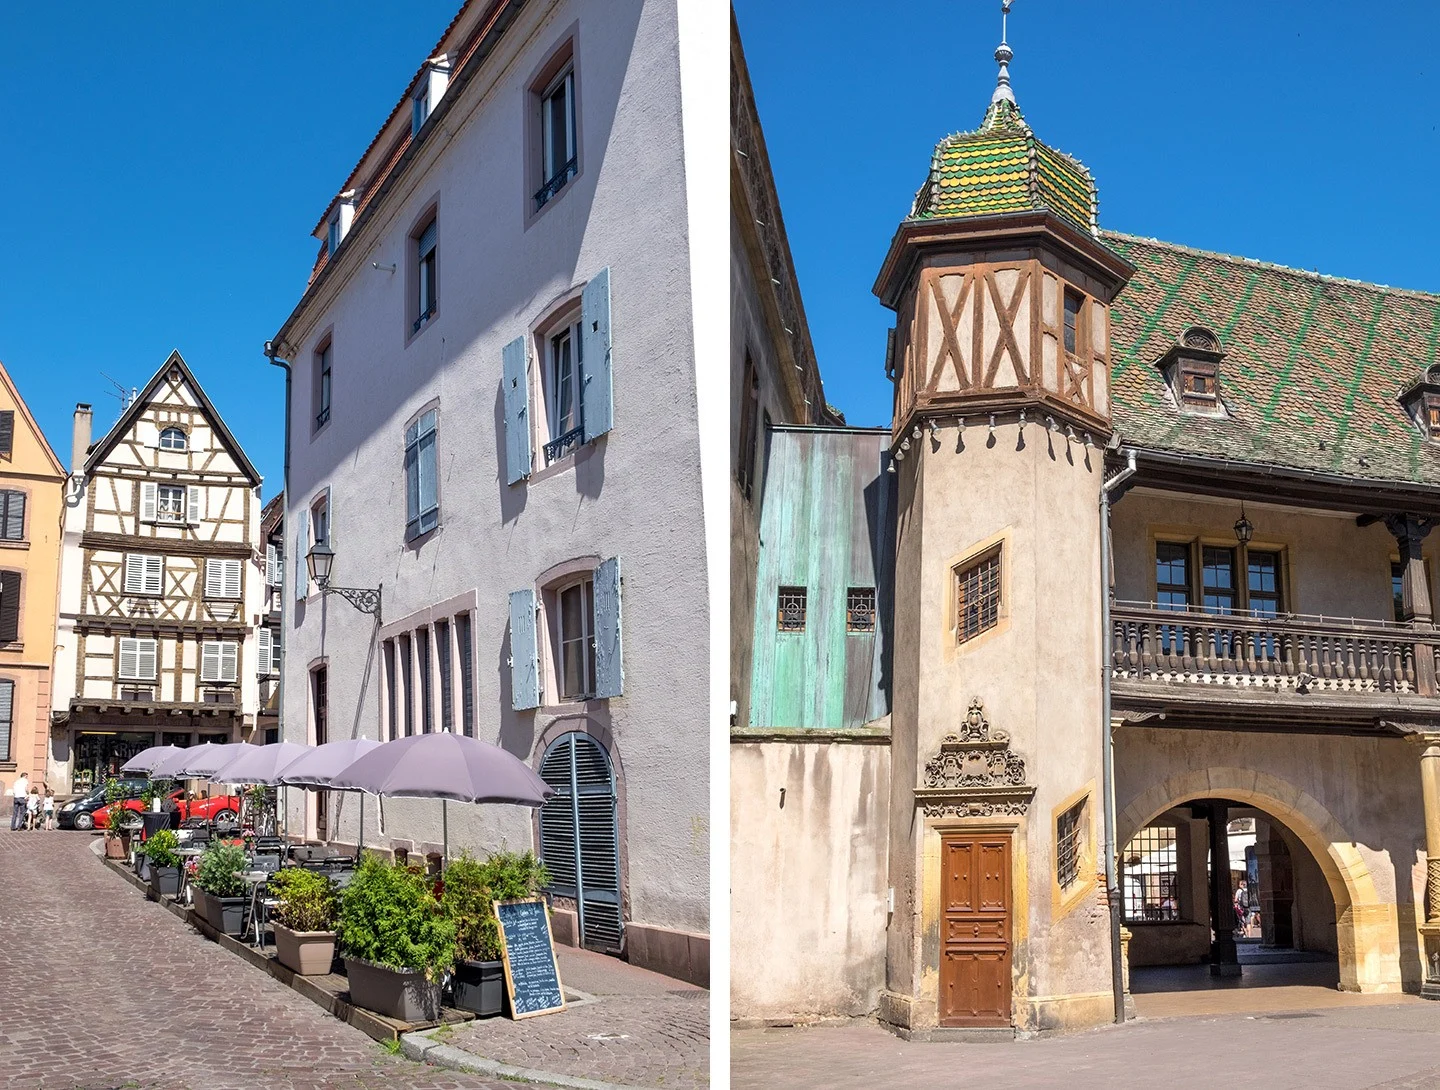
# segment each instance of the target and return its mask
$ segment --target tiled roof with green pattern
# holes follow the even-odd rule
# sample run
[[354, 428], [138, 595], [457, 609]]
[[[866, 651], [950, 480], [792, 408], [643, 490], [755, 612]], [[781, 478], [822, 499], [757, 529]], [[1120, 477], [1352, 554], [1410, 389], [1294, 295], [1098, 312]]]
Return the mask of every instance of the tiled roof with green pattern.
[[[1137, 268], [1112, 307], [1113, 418], [1125, 441], [1139, 446], [1375, 479], [1440, 485], [1440, 445], [1426, 439], [1397, 399], [1397, 394], [1440, 360], [1440, 296], [1331, 277], [1111, 232], [1102, 232], [1100, 239]], [[1220, 388], [1223, 416], [1180, 412], [1155, 362], [1194, 324], [1212, 330], [1221, 341]]]
[[1039, 142], [1013, 102], [993, 102], [978, 131], [954, 134], [937, 144], [927, 180], [915, 198], [911, 219], [931, 219], [985, 215], [1048, 208], [1087, 232], [1094, 231], [1097, 202], [1095, 185], [1087, 169], [1081, 163]]

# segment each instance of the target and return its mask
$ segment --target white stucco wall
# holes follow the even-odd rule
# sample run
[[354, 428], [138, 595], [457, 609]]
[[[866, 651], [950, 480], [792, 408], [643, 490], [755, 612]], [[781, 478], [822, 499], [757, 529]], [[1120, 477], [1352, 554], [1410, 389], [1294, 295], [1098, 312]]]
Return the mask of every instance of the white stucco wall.
[[[335, 585], [383, 588], [386, 628], [452, 599], [474, 597], [477, 735], [538, 766], [542, 736], [566, 717], [588, 716], [611, 739], [623, 786], [620, 830], [628, 920], [687, 931], [708, 930], [708, 613], [695, 388], [674, 4], [571, 0], [528, 5], [422, 146], [400, 185], [359, 219], [314, 299], [287, 329], [294, 367], [287, 544], [314, 496], [329, 488]], [[528, 483], [505, 484], [501, 349], [606, 266], [611, 274], [615, 429], [583, 449], [571, 467], [536, 473]], [[511, 708], [508, 596], [556, 565], [581, 556], [621, 558], [625, 694], [587, 705], [518, 713]], [[330, 738], [377, 737], [381, 721], [380, 656], [371, 621], [335, 596], [296, 604], [289, 589], [284, 734], [291, 741], [310, 740], [308, 672], [322, 658], [328, 661]], [[582, 173], [527, 229], [529, 198], [522, 170], [528, 81], [546, 56], [574, 27], [578, 60]], [[405, 543], [404, 429], [420, 407], [437, 403], [440, 529], [415, 543]], [[439, 313], [409, 344], [405, 305], [408, 238], [424, 208], [439, 200]], [[537, 847], [529, 810], [450, 806], [451, 851]], [[382, 839], [371, 799], [365, 815], [368, 844], [440, 843], [439, 803], [387, 801]], [[312, 353], [334, 335], [332, 421], [311, 437]], [[338, 839], [355, 838], [355, 799], [340, 804]], [[289, 587], [299, 558], [286, 556]]]

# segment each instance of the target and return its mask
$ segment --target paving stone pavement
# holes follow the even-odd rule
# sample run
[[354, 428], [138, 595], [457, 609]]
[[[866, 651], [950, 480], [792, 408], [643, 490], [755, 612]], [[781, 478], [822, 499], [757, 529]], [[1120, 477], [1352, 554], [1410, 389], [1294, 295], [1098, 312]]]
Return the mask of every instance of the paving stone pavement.
[[395, 1087], [411, 1090], [510, 1089], [518, 1084], [424, 1066], [391, 1054], [360, 1031], [332, 1017], [306, 999], [208, 941], [104, 867], [89, 848], [90, 835], [76, 832], [0, 832], [0, 1085], [10, 1090], [307, 1090]]
[[736, 1090], [755, 1088], [875, 1088], [931, 1086], [1004, 1086], [1007, 1090], [1163, 1087], [1167, 1090], [1262, 1087], [1266, 1090], [1437, 1090], [1440, 1086], [1440, 1002], [1140, 1021], [1069, 1036], [999, 1044], [905, 1043], [870, 1021], [804, 1028], [732, 1030], [731, 1085]]
[[500, 1063], [633, 1087], [695, 1088], [709, 1086], [709, 992], [590, 951], [558, 948], [559, 968], [563, 986], [594, 996], [596, 1001], [572, 1005], [560, 1014], [517, 1021], [499, 1017], [458, 1025], [433, 1039]]

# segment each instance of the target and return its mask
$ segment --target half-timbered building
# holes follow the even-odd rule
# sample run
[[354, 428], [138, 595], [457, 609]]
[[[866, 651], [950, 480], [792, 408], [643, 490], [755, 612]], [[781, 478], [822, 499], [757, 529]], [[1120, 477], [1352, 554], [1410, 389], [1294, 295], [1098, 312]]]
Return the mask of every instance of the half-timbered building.
[[[884, 366], [894, 392], [889, 428], [770, 428], [752, 569], [754, 610], [733, 620], [750, 647], [744, 718], [732, 729], [733, 888], [771, 891], [735, 901], [732, 1014], [758, 1023], [870, 1015], [910, 1038], [1047, 1033], [1124, 1019], [1134, 973], [1191, 966], [1189, 985], [1251, 973], [1256, 960], [1302, 963], [1343, 991], [1440, 995], [1440, 698], [1431, 530], [1440, 516], [1440, 296], [1336, 278], [1101, 229], [1096, 181], [1079, 161], [1044, 144], [1017, 107], [1002, 43], [999, 81], [979, 128], [943, 139], [882, 263], [874, 291], [896, 317]], [[1244, 881], [1249, 905], [1237, 918], [1235, 892]]]
[[259, 548], [260, 477], [179, 353], [175, 351], [127, 407], [102, 439], [90, 444], [91, 408], [81, 404], [75, 413], [75, 464], [67, 486], [52, 722], [51, 777], [78, 791], [119, 767], [131, 754], [150, 745], [242, 740], [253, 732], [258, 703], [256, 631], [265, 580], [264, 554]]

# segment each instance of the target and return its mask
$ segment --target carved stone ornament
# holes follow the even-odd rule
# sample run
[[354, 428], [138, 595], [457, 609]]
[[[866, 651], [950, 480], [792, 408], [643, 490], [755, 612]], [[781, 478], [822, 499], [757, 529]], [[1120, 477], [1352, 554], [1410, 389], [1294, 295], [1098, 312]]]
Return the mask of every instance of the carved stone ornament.
[[1025, 814], [1036, 787], [1027, 784], [1024, 759], [1011, 750], [1009, 733], [991, 726], [985, 717], [982, 700], [974, 698], [957, 732], [947, 735], [936, 754], [926, 763], [922, 784], [915, 792], [916, 800], [928, 817], [964, 817], [1017, 816]]

